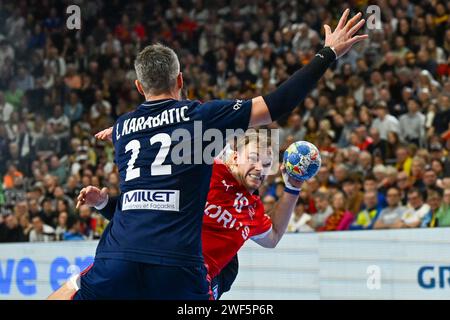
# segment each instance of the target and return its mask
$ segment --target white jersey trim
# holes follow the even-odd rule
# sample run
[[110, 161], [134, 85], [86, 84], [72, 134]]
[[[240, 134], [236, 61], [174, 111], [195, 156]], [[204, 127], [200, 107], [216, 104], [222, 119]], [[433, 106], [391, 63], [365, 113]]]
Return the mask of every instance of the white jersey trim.
[[270, 228], [266, 231], [260, 234], [256, 235], [250, 238], [253, 240], [257, 240], [262, 239], [268, 236], [272, 230], [272, 226], [270, 226]]

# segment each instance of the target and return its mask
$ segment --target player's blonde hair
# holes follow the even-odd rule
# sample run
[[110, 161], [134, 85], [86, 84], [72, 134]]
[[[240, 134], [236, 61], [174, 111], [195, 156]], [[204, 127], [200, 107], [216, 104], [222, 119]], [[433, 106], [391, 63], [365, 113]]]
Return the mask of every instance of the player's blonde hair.
[[269, 150], [267, 151], [272, 152], [272, 140], [270, 136], [270, 130], [264, 129], [249, 129], [243, 135], [235, 136], [230, 140], [228, 144], [225, 148], [222, 159], [227, 165], [235, 165], [235, 163], [232, 155], [233, 155], [242, 151], [250, 144], [255, 144], [259, 150], [264, 149]]

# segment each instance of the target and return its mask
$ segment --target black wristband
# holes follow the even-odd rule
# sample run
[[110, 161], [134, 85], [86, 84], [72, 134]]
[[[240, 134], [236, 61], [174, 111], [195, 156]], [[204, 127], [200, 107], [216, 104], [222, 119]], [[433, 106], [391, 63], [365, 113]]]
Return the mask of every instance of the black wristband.
[[267, 95], [263, 96], [270, 113], [272, 121], [275, 121], [285, 114], [291, 112], [306, 96], [316, 85], [318, 81], [322, 76], [330, 65], [336, 60], [336, 53], [329, 47], [323, 47], [308, 64], [296, 72], [275, 90]]

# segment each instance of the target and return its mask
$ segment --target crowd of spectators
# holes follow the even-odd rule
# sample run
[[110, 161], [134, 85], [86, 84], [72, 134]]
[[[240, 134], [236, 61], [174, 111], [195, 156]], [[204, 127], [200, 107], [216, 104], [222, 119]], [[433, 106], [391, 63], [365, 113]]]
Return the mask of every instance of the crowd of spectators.
[[[320, 148], [323, 164], [317, 176], [304, 184], [301, 196], [289, 226], [290, 232], [450, 226], [450, 2], [432, 0], [336, 1], [211, 0], [131, 1], [118, 0], [76, 1], [34, 0], [0, 1], [0, 178], [0, 242], [97, 239], [108, 222], [87, 205], [75, 210], [76, 196], [81, 188], [88, 185], [108, 188], [111, 195], [119, 194], [117, 170], [114, 165], [112, 144], [94, 139], [93, 134], [112, 125], [119, 115], [132, 110], [143, 101], [132, 83], [135, 78], [133, 64], [136, 53], [149, 43], [161, 42], [173, 48], [179, 56], [185, 82], [185, 94], [189, 99], [238, 98], [245, 99], [268, 93], [311, 59], [323, 44], [323, 24], [336, 25], [337, 19], [346, 7], [365, 12], [368, 5], [374, 4], [380, 7], [381, 20], [365, 30], [371, 38], [358, 45], [329, 69], [314, 90], [292, 114], [268, 127], [280, 129], [281, 152], [291, 143], [298, 140], [308, 140]], [[260, 191], [267, 212], [271, 211], [283, 190], [280, 176], [270, 176]], [[66, 7], [72, 4], [81, 6], [81, 30], [69, 30], [66, 25]]]

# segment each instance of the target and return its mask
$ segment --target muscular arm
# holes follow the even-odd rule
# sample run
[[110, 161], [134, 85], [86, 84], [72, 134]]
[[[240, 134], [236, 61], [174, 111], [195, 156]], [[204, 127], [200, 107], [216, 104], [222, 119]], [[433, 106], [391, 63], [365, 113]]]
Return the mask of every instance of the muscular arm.
[[263, 238], [259, 239], [254, 239], [254, 241], [263, 247], [268, 248], [274, 248], [278, 243], [286, 231], [289, 221], [294, 210], [299, 196], [297, 195], [286, 192], [285, 191], [281, 199], [277, 204], [272, 215], [272, 229], [268, 235]]

